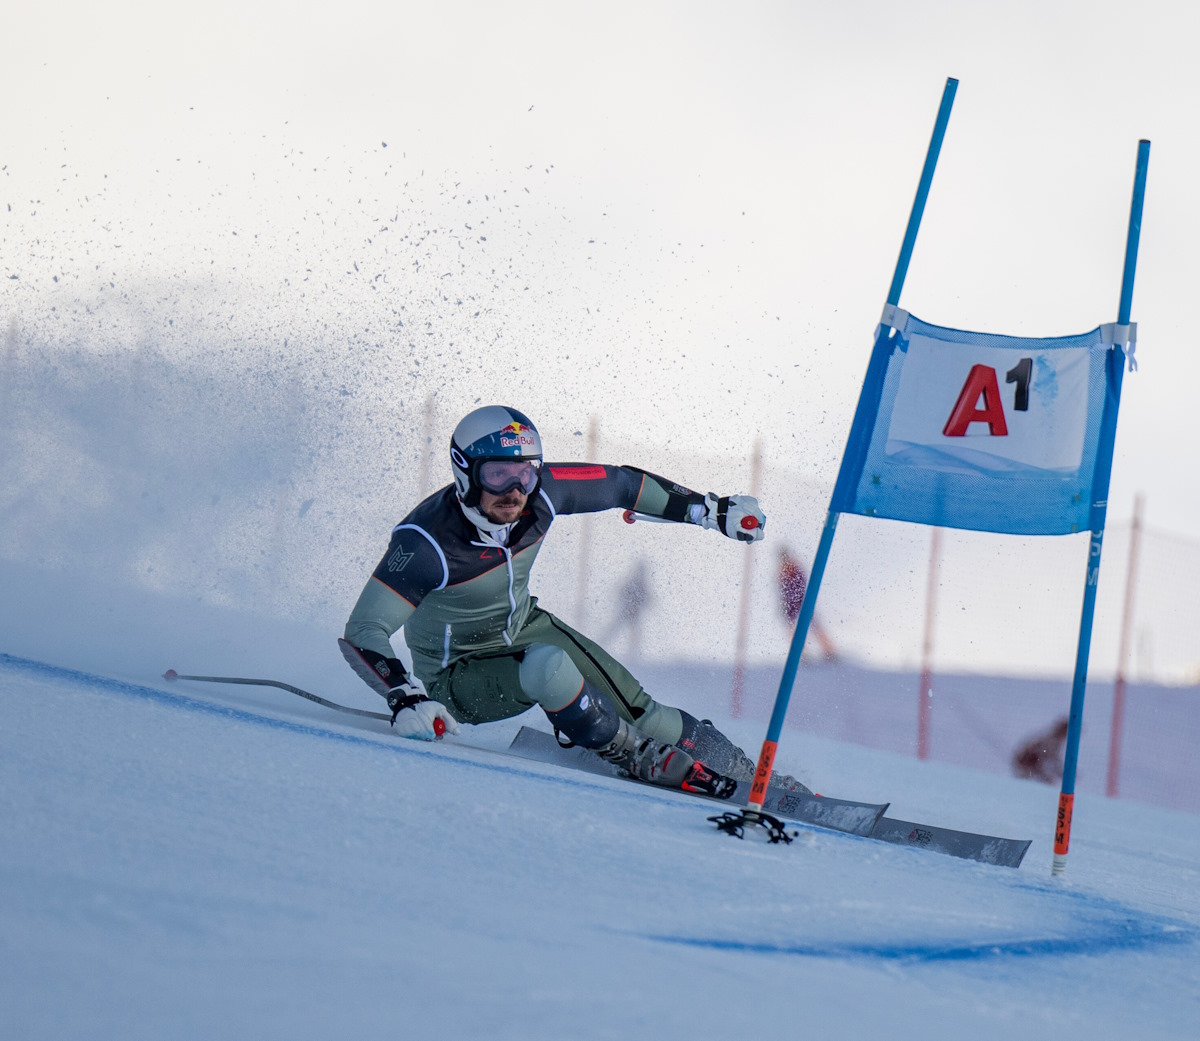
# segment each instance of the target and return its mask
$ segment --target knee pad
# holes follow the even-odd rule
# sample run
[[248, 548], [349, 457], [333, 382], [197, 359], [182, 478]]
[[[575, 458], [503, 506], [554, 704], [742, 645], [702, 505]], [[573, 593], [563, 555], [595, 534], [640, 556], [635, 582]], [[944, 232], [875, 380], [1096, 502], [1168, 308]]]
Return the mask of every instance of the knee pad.
[[555, 645], [538, 643], [531, 645], [524, 653], [519, 668], [519, 681], [523, 692], [549, 712], [559, 710], [569, 705], [579, 694], [583, 681], [582, 673], [566, 653]]
[[561, 709], [554, 710], [543, 708], [557, 735], [565, 737], [569, 743], [587, 748], [600, 749], [610, 744], [617, 735], [620, 725], [620, 719], [615, 705], [609, 695], [586, 680], [582, 680], [578, 696]]

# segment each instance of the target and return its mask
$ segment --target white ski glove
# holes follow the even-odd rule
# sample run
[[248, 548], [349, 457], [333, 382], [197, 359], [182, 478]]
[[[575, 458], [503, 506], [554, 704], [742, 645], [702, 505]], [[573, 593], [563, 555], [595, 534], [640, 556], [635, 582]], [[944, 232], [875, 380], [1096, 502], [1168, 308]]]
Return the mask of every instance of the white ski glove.
[[719, 497], [714, 493], [708, 493], [705, 498], [705, 514], [696, 522], [706, 529], [716, 529], [726, 536], [745, 542], [759, 541], [764, 537], [765, 517], [755, 497], [746, 495]]
[[431, 741], [439, 739], [446, 733], [454, 735], [459, 734], [459, 724], [442, 704], [432, 700], [408, 684], [391, 689], [386, 697], [393, 713], [392, 724], [399, 736], [412, 739]]

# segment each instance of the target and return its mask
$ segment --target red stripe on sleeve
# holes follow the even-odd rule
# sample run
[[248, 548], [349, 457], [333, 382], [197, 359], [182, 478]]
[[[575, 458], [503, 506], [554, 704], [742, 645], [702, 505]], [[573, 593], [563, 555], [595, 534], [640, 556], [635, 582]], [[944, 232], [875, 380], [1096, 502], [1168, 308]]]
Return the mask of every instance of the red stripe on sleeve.
[[549, 470], [552, 477], [556, 480], [601, 480], [606, 478], [607, 472], [605, 467], [597, 465], [584, 465], [567, 467], [551, 466]]

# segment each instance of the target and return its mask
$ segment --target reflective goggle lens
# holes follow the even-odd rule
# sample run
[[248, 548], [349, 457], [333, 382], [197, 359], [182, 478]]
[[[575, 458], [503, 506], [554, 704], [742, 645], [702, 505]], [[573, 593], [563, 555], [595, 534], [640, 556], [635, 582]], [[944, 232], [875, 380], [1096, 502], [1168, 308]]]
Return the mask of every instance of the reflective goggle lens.
[[541, 462], [537, 460], [488, 460], [481, 463], [478, 470], [478, 480], [481, 487], [491, 493], [498, 495], [518, 487], [526, 495], [530, 494], [537, 485], [541, 466]]

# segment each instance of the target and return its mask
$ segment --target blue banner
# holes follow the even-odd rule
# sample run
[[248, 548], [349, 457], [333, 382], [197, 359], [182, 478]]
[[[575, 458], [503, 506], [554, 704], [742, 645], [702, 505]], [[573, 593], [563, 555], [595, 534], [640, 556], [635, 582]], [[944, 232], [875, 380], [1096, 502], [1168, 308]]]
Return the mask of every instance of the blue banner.
[[931, 325], [899, 310], [891, 315], [892, 328], [881, 327], [830, 508], [836, 511], [954, 528], [1016, 534], [1065, 534], [1088, 530], [1098, 456], [1102, 438], [1102, 417], [1111, 377], [1107, 358], [1113, 349], [1114, 326], [1103, 326], [1079, 335], [1038, 339], [969, 332]]

